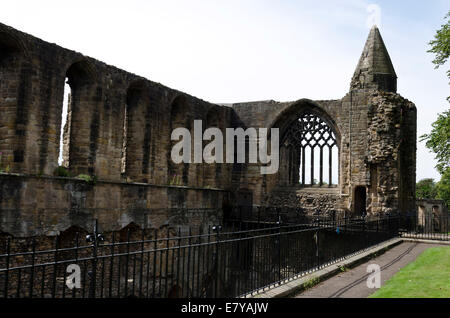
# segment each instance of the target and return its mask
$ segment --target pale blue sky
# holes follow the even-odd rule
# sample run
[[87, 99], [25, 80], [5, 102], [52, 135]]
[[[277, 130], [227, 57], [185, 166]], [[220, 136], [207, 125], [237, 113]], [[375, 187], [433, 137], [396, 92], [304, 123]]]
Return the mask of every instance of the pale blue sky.
[[[380, 1], [350, 0], [325, 0], [319, 1], [281, 0], [193, 0], [63, 1], [49, 1], [1, 0], [0, 22], [48, 41], [79, 52], [211, 102], [222, 103], [273, 99], [279, 101], [295, 100], [300, 98], [323, 99], [339, 99], [345, 95], [369, 31], [367, 20], [370, 14], [366, 8], [371, 4], [377, 4], [381, 9], [381, 22], [379, 27], [398, 76], [398, 93], [415, 103], [418, 109], [418, 135], [428, 132], [438, 113], [450, 108], [445, 98], [450, 95], [448, 82], [445, 72], [449, 66], [436, 71], [431, 62], [433, 56], [426, 52], [435, 32], [444, 22], [443, 18], [450, 7], [450, 0], [414, 1], [410, 0]], [[422, 143], [418, 143], [417, 179], [428, 177], [439, 178], [433, 157]]]

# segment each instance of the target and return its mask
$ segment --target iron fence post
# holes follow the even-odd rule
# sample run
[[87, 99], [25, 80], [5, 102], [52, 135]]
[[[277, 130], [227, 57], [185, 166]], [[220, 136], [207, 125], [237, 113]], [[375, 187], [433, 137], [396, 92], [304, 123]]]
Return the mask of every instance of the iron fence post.
[[396, 218], [396, 231], [395, 236], [398, 236], [396, 237], [400, 236], [400, 215], [397, 215]]
[[[31, 271], [30, 278], [29, 293], [29, 297], [32, 298], [33, 296], [34, 277], [34, 273], [35, 269], [34, 265], [35, 265], [36, 246], [36, 241], [34, 237], [32, 241], [32, 252]], [[64, 284], [63, 286], [65, 286]]]
[[219, 252], [220, 236], [220, 226], [214, 226], [212, 231], [216, 231], [216, 247], [215, 264], [215, 268], [214, 273], [215, 271], [214, 297], [218, 298], [217, 297], [218, 292], [219, 274], [220, 272], [218, 267], [219, 265], [219, 256], [220, 250]]
[[96, 218], [94, 221], [93, 234], [91, 235], [87, 235], [86, 239], [88, 242], [92, 242], [92, 267], [91, 271], [87, 272], [90, 279], [89, 290], [89, 298], [95, 298], [96, 280], [97, 255], [97, 249], [99, 242], [103, 240], [103, 235], [98, 232], [98, 221]]
[[317, 225], [318, 229], [316, 233], [316, 244], [317, 254], [316, 252], [317, 260], [317, 269], [321, 268], [320, 267], [320, 263], [319, 246], [319, 234], [321, 229], [320, 228], [320, 217], [318, 217], [317, 221]]
[[9, 275], [10, 257], [10, 251], [11, 241], [11, 237], [8, 236], [6, 246], [6, 268], [4, 286], [4, 298], [8, 298], [8, 291]]
[[260, 225], [260, 221], [261, 221], [260, 217], [261, 211], [261, 207], [257, 207], [258, 213], [258, 222], [257, 220], [258, 227]]
[[387, 214], [387, 231], [389, 238], [392, 236], [392, 231], [390, 223], [390, 214]]
[[365, 246], [366, 249], [368, 246], [368, 240], [366, 230], [366, 219], [364, 215], [363, 218], [363, 234]]
[[[278, 283], [281, 284], [281, 262], [282, 264], [281, 257], [281, 218], [278, 213], [278, 215], [278, 253], [278, 279]], [[277, 211], [278, 212], [279, 214], [279, 211]]]
[[242, 208], [244, 207], [240, 206], [239, 209], [239, 221], [241, 225], [243, 221], [242, 214]]

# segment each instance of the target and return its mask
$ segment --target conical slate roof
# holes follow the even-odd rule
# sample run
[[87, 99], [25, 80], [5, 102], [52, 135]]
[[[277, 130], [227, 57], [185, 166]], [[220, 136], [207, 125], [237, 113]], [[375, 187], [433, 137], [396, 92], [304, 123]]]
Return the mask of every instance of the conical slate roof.
[[389, 55], [377, 26], [373, 26], [370, 32], [360, 59], [351, 82], [351, 89], [376, 89], [394, 92], [396, 92], [397, 86], [397, 77]]

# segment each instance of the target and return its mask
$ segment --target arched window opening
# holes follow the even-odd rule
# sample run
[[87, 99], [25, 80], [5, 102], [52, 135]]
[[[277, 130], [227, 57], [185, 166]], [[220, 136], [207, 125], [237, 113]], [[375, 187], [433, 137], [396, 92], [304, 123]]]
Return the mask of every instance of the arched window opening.
[[20, 57], [21, 53], [20, 45], [18, 43], [14, 38], [9, 35], [4, 33], [0, 33], [0, 66], [5, 67], [11, 64], [16, 57]]
[[80, 61], [71, 65], [66, 72], [61, 127], [62, 138], [60, 138], [60, 146], [62, 140], [62, 150], [60, 149], [58, 160], [62, 166], [70, 169], [74, 176], [81, 173], [94, 174], [94, 165], [97, 137], [93, 130], [92, 123], [97, 108], [92, 105], [98, 100], [97, 91], [93, 87], [93, 74], [87, 61]]
[[282, 160], [288, 161], [284, 166], [287, 171], [288, 184], [299, 184], [303, 186], [317, 186], [321, 187], [326, 186], [330, 187], [338, 185], [339, 180], [338, 166], [339, 164], [339, 150], [336, 135], [331, 126], [315, 113], [309, 112], [305, 112], [288, 127], [281, 144], [286, 149], [283, 151], [284, 157]]
[[128, 105], [125, 105], [124, 110], [123, 130], [123, 134], [122, 151], [121, 171], [121, 174], [125, 174], [126, 172], [127, 152], [127, 145], [128, 117]]
[[[188, 109], [186, 98], [183, 96], [178, 96], [173, 102], [171, 107], [169, 131], [169, 137], [171, 140], [171, 135], [173, 130], [177, 128], [187, 128], [190, 132], [192, 127], [191, 118]], [[170, 140], [169, 144], [168, 155], [168, 183], [171, 185], [188, 185], [189, 179], [189, 163], [182, 162], [177, 164], [173, 162], [171, 156], [171, 152], [173, 147], [178, 141]], [[192, 147], [191, 149], [191, 158], [192, 156]]]
[[58, 159], [58, 165], [63, 167], [68, 168], [68, 156], [69, 138], [70, 134], [69, 129], [69, 124], [70, 120], [68, 120], [68, 112], [71, 95], [71, 89], [68, 82], [69, 80], [66, 76], [65, 80], [64, 89], [63, 105], [61, 117], [60, 141], [60, 147]]
[[441, 226], [444, 224], [440, 221], [444, 221], [441, 219], [442, 213], [441, 215], [440, 207], [436, 205], [433, 205], [432, 207], [433, 231], [438, 232], [439, 232], [445, 229]]
[[8, 166], [11, 172], [17, 172], [22, 171], [21, 166], [24, 163], [26, 155], [25, 150], [26, 139], [29, 132], [28, 121], [30, 111], [29, 107], [31, 95], [31, 75], [30, 71], [23, 47], [18, 39], [8, 33], [0, 32], [0, 127], [3, 127], [0, 136], [0, 152], [3, 154], [2, 161], [3, 166]]
[[[210, 163], [204, 162], [203, 176], [204, 180], [204, 186], [215, 187], [220, 186], [222, 164], [214, 162]], [[220, 123], [219, 114], [216, 109], [213, 109], [208, 112], [206, 121], [206, 125], [204, 125], [203, 130], [205, 131], [209, 128], [216, 128], [220, 129]], [[205, 149], [205, 146], [211, 142], [215, 138], [213, 137], [211, 141], [203, 140], [203, 149]], [[215, 151], [216, 149], [211, 153], [212, 157], [216, 155]], [[208, 157], [207, 159], [209, 160], [213, 159]]]
[[127, 92], [124, 125], [123, 164], [123, 170], [129, 178], [136, 182], [149, 182], [150, 138], [151, 140], [150, 114], [150, 99], [144, 82], [138, 82], [129, 87]]

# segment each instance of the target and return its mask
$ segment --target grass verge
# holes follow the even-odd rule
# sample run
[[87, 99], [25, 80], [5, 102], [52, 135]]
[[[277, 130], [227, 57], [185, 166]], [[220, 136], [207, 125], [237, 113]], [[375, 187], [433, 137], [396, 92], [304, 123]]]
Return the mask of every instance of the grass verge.
[[413, 262], [404, 267], [390, 279], [376, 292], [368, 297], [373, 298], [450, 298], [450, 247], [437, 247], [430, 248], [425, 251]]

